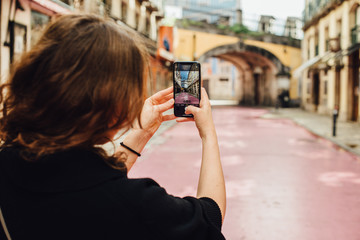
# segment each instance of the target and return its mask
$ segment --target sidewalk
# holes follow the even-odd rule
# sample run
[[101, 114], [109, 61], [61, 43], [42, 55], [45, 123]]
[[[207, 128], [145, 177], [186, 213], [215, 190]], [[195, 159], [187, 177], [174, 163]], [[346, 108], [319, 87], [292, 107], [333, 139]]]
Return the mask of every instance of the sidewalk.
[[310, 112], [305, 111], [301, 109], [296, 109], [286, 108], [278, 109], [270, 108], [268, 113], [262, 116], [262, 118], [274, 119], [283, 118], [288, 118], [293, 120], [293, 121], [309, 130], [311, 132], [317, 135], [327, 139], [331, 141], [342, 148], [359, 156], [360, 156], [360, 123], [338, 121], [337, 126], [336, 137], [332, 137], [333, 125], [333, 121], [331, 116], [322, 115]]

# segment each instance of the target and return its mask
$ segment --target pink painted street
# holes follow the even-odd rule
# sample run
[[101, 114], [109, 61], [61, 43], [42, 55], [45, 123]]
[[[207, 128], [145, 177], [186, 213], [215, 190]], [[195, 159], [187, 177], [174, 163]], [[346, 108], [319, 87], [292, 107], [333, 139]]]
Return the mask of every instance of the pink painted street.
[[[360, 163], [359, 158], [337, 147], [332, 143], [311, 133], [288, 119], [266, 119], [261, 117], [269, 111], [259, 108], [219, 107], [212, 109], [218, 135], [227, 189], [227, 211], [222, 231], [228, 240], [360, 240]], [[196, 128], [193, 123], [176, 124], [165, 131], [147, 148], [130, 173], [130, 177], [152, 177], [171, 194], [178, 196], [195, 196], [201, 158], [201, 142]]]

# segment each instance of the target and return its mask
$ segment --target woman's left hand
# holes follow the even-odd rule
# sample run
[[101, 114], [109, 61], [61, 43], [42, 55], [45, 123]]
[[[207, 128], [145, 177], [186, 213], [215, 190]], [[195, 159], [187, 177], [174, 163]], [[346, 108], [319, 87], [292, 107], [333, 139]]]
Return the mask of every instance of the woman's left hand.
[[[151, 136], [157, 131], [160, 126], [162, 122], [176, 119], [175, 114], [165, 115], [163, 113], [172, 108], [174, 104], [173, 93], [173, 87], [168, 88], [158, 92], [150, 97], [146, 99], [141, 113], [141, 118], [140, 123], [141, 121], [142, 128], [145, 132]], [[137, 124], [134, 128], [139, 130], [140, 128]]]

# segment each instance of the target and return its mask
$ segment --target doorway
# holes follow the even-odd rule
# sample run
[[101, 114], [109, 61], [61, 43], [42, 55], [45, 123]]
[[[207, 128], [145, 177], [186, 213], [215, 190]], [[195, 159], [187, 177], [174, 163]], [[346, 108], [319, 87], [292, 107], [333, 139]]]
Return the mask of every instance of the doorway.
[[349, 116], [351, 121], [357, 121], [358, 119], [359, 107], [359, 50], [355, 50], [349, 57], [352, 64], [352, 65], [349, 70], [350, 70], [349, 86], [348, 90], [349, 90], [350, 103], [349, 108], [350, 106], [350, 116]]
[[315, 111], [317, 111], [320, 101], [320, 83], [319, 72], [315, 72], [313, 75], [313, 102], [315, 109]]
[[337, 66], [336, 65], [335, 72], [335, 100], [334, 109], [335, 109], [339, 110], [340, 106], [340, 96], [341, 92], [340, 89], [341, 91], [340, 78], [340, 74], [341, 68]]
[[254, 95], [255, 105], [259, 105], [260, 103], [260, 74], [254, 74]]

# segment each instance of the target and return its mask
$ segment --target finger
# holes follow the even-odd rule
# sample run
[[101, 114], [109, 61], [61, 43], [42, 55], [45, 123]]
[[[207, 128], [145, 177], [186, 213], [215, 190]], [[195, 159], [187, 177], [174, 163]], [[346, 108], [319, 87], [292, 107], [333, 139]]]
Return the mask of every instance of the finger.
[[150, 97], [151, 99], [155, 101], [159, 101], [164, 97], [173, 92], [173, 87], [169, 87], [169, 88], [162, 90], [156, 93]]
[[159, 101], [157, 102], [160, 104], [164, 103], [169, 100], [173, 98], [173, 93], [171, 93], [169, 94], [164, 97]]
[[174, 99], [172, 98], [166, 102], [155, 106], [157, 111], [161, 113], [166, 111], [172, 108], [173, 108], [174, 104]]
[[163, 121], [168, 121], [176, 119], [176, 116], [173, 114], [169, 115], [164, 115], [162, 118]]
[[178, 118], [177, 117], [176, 122], [182, 123], [180, 122], [193, 122], [194, 120], [194, 118], [190, 118], [180, 117], [182, 118]]

